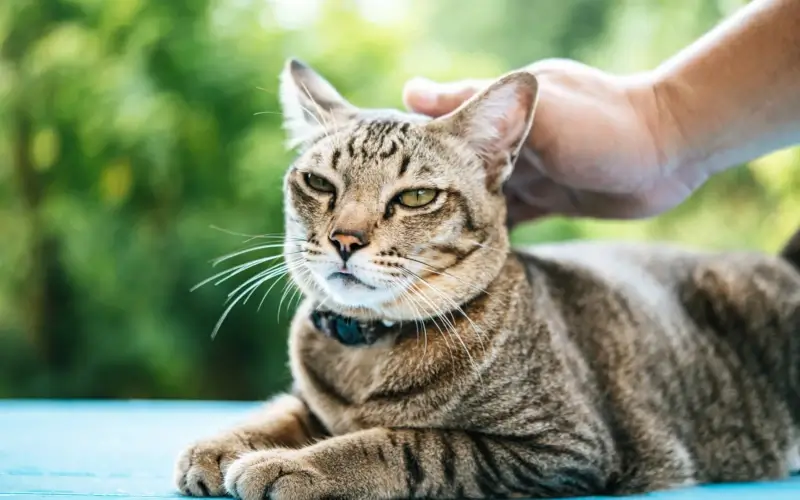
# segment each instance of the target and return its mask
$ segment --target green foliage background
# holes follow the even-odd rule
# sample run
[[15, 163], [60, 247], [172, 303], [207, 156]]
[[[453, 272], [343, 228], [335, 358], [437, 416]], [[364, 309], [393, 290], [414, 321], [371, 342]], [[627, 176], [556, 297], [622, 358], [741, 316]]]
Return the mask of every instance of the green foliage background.
[[[215, 340], [209, 337], [228, 293], [247, 276], [191, 293], [188, 289], [213, 273], [208, 260], [241, 247], [242, 238], [209, 228], [213, 225], [245, 234], [282, 232], [281, 177], [291, 157], [284, 151], [275, 81], [287, 55], [297, 56], [319, 69], [354, 102], [362, 106], [400, 107], [402, 82], [418, 73], [436, 79], [493, 76], [542, 57], [573, 57], [614, 72], [646, 70], [684, 46], [744, 3], [740, 0], [378, 0], [347, 1], [293, 0], [3, 0], [0, 4], [0, 397], [222, 398], [229, 399], [261, 398], [288, 385], [286, 358], [287, 300], [278, 314], [282, 286], [276, 286], [259, 311], [255, 300], [234, 309]], [[517, 243], [584, 238], [665, 239], [708, 248], [756, 248], [774, 252], [800, 222], [800, 151], [790, 149], [719, 175], [682, 207], [653, 220], [623, 223], [555, 219], [521, 228], [513, 235]]]

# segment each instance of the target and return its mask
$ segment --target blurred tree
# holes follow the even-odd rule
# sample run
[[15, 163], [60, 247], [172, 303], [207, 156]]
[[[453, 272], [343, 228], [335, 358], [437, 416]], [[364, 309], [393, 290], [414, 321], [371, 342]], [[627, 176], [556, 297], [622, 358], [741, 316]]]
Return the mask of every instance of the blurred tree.
[[[212, 345], [207, 337], [223, 302], [223, 290], [188, 291], [209, 269], [206, 262], [231, 242], [208, 234], [208, 225], [234, 209], [250, 215], [245, 222], [252, 231], [279, 232], [281, 224], [279, 191], [261, 199], [239, 197], [236, 151], [242, 138], [259, 132], [274, 146], [268, 157], [278, 166], [288, 161], [280, 148], [279, 120], [275, 115], [254, 116], [255, 110], [277, 107], [274, 96], [256, 90], [264, 75], [255, 60], [269, 53], [270, 45], [245, 58], [237, 45], [280, 34], [266, 33], [249, 41], [216, 36], [211, 2], [191, 0], [168, 2], [47, 1], [2, 3], [3, 64], [11, 73], [7, 102], [11, 103], [11, 115], [2, 125], [11, 132], [12, 168], [18, 187], [9, 210], [19, 215], [21, 242], [4, 258], [17, 260], [10, 278], [22, 293], [7, 300], [20, 306], [13, 320], [1, 326], [26, 332], [24, 336], [4, 335], [3, 368], [14, 377], [3, 377], [0, 391], [9, 394], [64, 396], [142, 396], [237, 397], [252, 396], [255, 388], [279, 384], [284, 367], [258, 368], [251, 361], [257, 351], [284, 351], [282, 335], [245, 335], [249, 331], [264, 331], [267, 322], [235, 310], [228, 326], [240, 336], [225, 335]], [[260, 186], [280, 185], [280, 166], [261, 176]], [[265, 310], [277, 309], [277, 300], [265, 304]], [[270, 325], [283, 334], [285, 325]], [[272, 380], [257, 382], [265, 372]]]

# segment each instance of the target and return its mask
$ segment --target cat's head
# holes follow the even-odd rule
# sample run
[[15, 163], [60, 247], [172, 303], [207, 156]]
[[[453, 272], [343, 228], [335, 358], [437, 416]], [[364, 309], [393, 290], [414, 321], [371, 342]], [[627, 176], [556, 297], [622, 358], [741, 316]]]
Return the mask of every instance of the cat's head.
[[506, 226], [506, 207], [502, 189], [531, 126], [537, 98], [536, 77], [524, 71], [507, 74], [451, 114], [435, 119], [389, 110], [359, 109], [345, 100], [325, 79], [299, 61], [289, 60], [281, 77], [281, 102], [289, 143], [301, 152], [285, 176], [286, 258], [293, 280], [308, 295], [343, 314], [390, 319], [416, 319], [451, 310], [480, 293], [500, 271], [509, 248]]

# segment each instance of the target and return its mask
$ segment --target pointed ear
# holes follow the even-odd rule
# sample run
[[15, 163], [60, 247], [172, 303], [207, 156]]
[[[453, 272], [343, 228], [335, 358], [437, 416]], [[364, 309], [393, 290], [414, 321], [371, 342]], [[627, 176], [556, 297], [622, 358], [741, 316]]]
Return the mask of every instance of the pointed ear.
[[354, 116], [356, 108], [343, 98], [330, 83], [308, 66], [295, 59], [288, 59], [280, 77], [280, 99], [284, 121], [283, 126], [286, 131], [288, 147], [294, 148], [305, 143], [314, 137], [336, 127]]
[[526, 71], [515, 71], [497, 80], [482, 92], [474, 96], [450, 114], [431, 122], [431, 126], [441, 128], [464, 141], [483, 161], [487, 176], [487, 187], [492, 190], [499, 189], [511, 173], [515, 162], [532, 126], [538, 95], [538, 82], [534, 75]]

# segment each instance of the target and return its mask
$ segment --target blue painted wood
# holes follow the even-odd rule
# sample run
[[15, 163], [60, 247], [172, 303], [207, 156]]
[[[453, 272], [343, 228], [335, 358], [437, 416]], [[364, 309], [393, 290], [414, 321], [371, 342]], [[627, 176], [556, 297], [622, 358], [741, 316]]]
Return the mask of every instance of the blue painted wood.
[[[17, 498], [24, 500], [55, 498], [70, 500], [85, 498], [109, 497], [114, 499], [181, 498], [173, 489], [171, 476], [174, 459], [184, 446], [195, 439], [225, 428], [241, 420], [255, 405], [250, 403], [130, 401], [100, 402], [78, 401], [7, 401], [0, 401], [0, 499]], [[760, 484], [717, 485], [651, 494], [631, 498], [658, 500], [715, 499], [737, 500], [741, 499], [800, 500], [800, 476], [786, 481]]]

